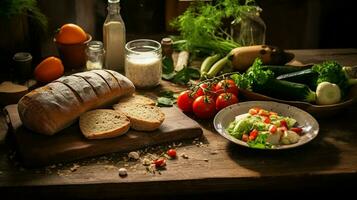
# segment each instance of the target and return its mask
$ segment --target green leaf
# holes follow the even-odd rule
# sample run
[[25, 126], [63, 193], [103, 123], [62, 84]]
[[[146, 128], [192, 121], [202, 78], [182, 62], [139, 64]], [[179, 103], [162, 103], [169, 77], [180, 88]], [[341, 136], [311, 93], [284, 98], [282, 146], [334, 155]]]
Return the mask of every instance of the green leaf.
[[199, 79], [200, 77], [200, 73], [198, 69], [190, 67], [184, 67], [182, 70], [178, 71], [172, 80], [174, 83], [184, 85], [188, 83], [191, 79]]
[[175, 77], [176, 73], [175, 72], [171, 72], [173, 73], [165, 74], [163, 72], [162, 77], [163, 79], [167, 80], [171, 80]]
[[191, 79], [199, 79], [200, 77], [200, 71], [198, 69], [190, 67], [189, 67], [185, 70], [187, 70], [187, 72], [189, 75]]
[[266, 140], [268, 136], [268, 134], [258, 134], [257, 138], [253, 141], [249, 141], [248, 143], [249, 147], [254, 148], [263, 149], [267, 148], [271, 148], [271, 145], [267, 143], [266, 144]]
[[169, 57], [164, 57], [162, 61], [162, 66], [163, 74], [169, 74], [174, 72], [174, 67], [172, 59], [168, 58]]
[[164, 97], [160, 97], [157, 99], [157, 103], [156, 105], [160, 107], [169, 107], [173, 106], [174, 102], [171, 98]]

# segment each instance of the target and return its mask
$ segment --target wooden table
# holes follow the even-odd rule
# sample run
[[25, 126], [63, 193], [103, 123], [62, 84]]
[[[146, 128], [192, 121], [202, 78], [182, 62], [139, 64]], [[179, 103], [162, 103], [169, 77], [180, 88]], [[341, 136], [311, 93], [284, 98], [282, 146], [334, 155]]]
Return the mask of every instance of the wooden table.
[[[25, 169], [18, 165], [9, 144], [5, 143], [3, 137], [7, 131], [3, 117], [0, 118], [0, 135], [2, 139], [0, 146], [0, 195], [16, 196], [25, 198], [29, 196], [87, 198], [106, 198], [127, 197], [136, 198], [145, 196], [150, 197], [183, 197], [178, 195], [185, 195], [185, 197], [219, 197], [223, 194], [228, 194], [237, 197], [240, 193], [250, 195], [251, 190], [267, 192], [271, 190], [278, 196], [277, 189], [284, 189], [302, 191], [328, 188], [334, 191], [348, 187], [355, 187], [347, 182], [357, 180], [357, 117], [357, 106], [354, 106], [337, 116], [326, 119], [318, 119], [320, 126], [320, 132], [317, 138], [310, 143], [295, 149], [272, 152], [268, 152], [243, 148], [229, 142], [214, 131], [211, 120], [198, 120], [204, 130], [204, 137], [197, 140], [182, 142], [177, 149], [178, 154], [186, 153], [188, 160], [181, 157], [175, 160], [168, 160], [167, 169], [155, 174], [147, 172], [144, 166], [137, 161], [124, 161], [121, 154], [113, 154], [81, 161], [36, 169]], [[304, 62], [320, 62], [327, 59], [334, 59], [345, 65], [357, 65], [357, 49], [336, 49], [332, 50], [293, 50], [297, 60]], [[128, 175], [125, 179], [118, 176], [119, 167], [127, 167]], [[165, 82], [165, 87], [177, 90], [183, 89]], [[155, 149], [150, 151], [154, 152], [161, 147]]]

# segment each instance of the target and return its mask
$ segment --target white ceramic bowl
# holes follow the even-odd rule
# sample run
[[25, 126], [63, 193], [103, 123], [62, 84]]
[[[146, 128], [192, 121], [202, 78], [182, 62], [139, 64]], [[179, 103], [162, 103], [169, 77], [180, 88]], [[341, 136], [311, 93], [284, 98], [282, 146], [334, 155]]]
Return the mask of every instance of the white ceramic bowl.
[[242, 146], [249, 147], [247, 143], [243, 141], [233, 137], [225, 130], [229, 125], [234, 120], [237, 115], [241, 115], [247, 113], [249, 109], [255, 107], [259, 107], [271, 111], [275, 112], [279, 114], [287, 117], [291, 117], [297, 120], [298, 126], [303, 126], [304, 133], [298, 142], [294, 144], [288, 145], [281, 145], [275, 146], [271, 148], [265, 148], [268, 150], [287, 149], [296, 147], [305, 144], [309, 142], [317, 136], [319, 131], [319, 125], [315, 118], [308, 113], [300, 109], [290, 105], [269, 101], [248, 101], [229, 106], [223, 109], [217, 113], [214, 119], [214, 126], [218, 133], [230, 141]]

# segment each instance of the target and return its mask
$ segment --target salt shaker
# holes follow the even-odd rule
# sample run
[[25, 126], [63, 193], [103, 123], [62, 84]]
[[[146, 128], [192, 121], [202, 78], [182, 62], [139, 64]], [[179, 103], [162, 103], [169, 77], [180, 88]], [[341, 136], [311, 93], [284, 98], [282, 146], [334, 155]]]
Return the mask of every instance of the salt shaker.
[[102, 69], [103, 67], [104, 56], [104, 52], [103, 43], [100, 41], [92, 41], [88, 43], [86, 51], [87, 58], [86, 65], [87, 70]]

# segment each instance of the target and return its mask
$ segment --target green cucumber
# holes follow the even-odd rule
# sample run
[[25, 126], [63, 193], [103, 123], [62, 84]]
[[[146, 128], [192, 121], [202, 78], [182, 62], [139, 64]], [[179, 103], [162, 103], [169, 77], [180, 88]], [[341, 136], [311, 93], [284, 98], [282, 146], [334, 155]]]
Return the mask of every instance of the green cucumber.
[[216, 62], [222, 57], [218, 54], [216, 54], [212, 56], [208, 56], [202, 63], [200, 69], [201, 73], [207, 73], [215, 62]]
[[316, 79], [318, 77], [318, 73], [314, 72], [311, 68], [307, 69], [295, 72], [284, 74], [277, 77], [276, 78], [276, 79], [281, 80], [283, 80], [298, 83], [306, 84], [312, 88], [314, 88]]
[[284, 74], [291, 73], [303, 70], [307, 68], [309, 68], [312, 66], [302, 66], [304, 67], [290, 66], [270, 65], [263, 65], [262, 68], [264, 70], [270, 70], [274, 72], [275, 77], [279, 76]]
[[256, 87], [255, 86], [254, 91], [276, 98], [284, 100], [300, 101], [311, 102], [315, 102], [316, 98], [316, 93], [311, 90], [306, 84], [296, 83], [291, 82], [283, 80], [272, 79], [267, 81], [262, 87]]
[[208, 78], [212, 78], [218, 74], [224, 67], [224, 66], [230, 62], [232, 61], [229, 60], [229, 56], [225, 56], [227, 57], [224, 57], [219, 60], [215, 63], [213, 65], [208, 72], [207, 75]]

